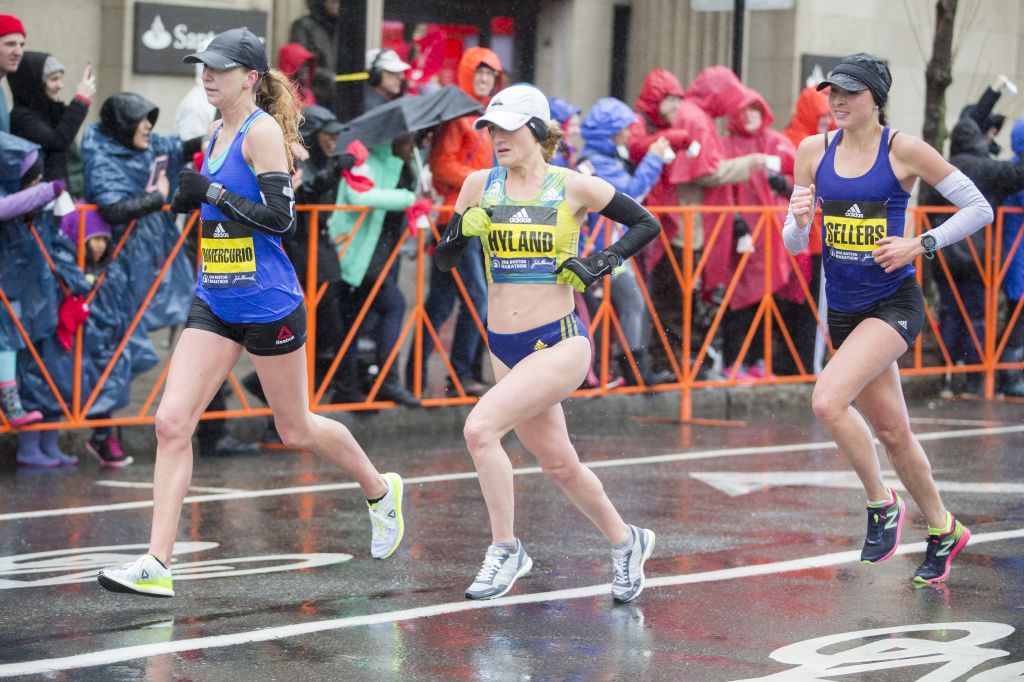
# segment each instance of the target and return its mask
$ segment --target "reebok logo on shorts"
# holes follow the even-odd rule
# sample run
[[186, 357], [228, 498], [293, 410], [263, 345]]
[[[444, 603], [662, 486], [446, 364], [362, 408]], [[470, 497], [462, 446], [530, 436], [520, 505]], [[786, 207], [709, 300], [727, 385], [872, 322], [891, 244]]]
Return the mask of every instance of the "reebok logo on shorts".
[[846, 217], [861, 218], [865, 217], [861, 211], [858, 205], [856, 203], [848, 209], [845, 214]]
[[293, 333], [287, 326], [282, 326], [276, 341], [276, 345], [282, 345], [292, 341], [296, 338]]

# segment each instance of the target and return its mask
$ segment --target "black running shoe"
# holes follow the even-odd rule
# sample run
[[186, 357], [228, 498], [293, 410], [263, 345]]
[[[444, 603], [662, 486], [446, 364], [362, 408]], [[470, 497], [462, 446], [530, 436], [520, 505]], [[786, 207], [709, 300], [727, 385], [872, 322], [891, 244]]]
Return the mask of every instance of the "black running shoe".
[[947, 533], [927, 536], [927, 545], [925, 559], [915, 572], [914, 581], [919, 585], [924, 585], [942, 582], [948, 577], [951, 561], [967, 544], [971, 536], [970, 530], [954, 518], [951, 531]]
[[861, 555], [861, 563], [870, 564], [879, 563], [891, 557], [895, 552], [899, 544], [905, 512], [905, 502], [893, 491], [893, 503], [883, 507], [867, 507], [868, 520], [866, 537]]

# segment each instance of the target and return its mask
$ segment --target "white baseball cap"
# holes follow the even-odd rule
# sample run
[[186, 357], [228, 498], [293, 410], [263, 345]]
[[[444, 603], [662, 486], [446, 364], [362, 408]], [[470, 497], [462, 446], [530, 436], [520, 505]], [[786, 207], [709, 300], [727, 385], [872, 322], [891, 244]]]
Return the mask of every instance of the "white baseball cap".
[[388, 48], [375, 48], [366, 52], [366, 69], [368, 71], [375, 67], [387, 72], [398, 73], [403, 73], [412, 68], [411, 65], [401, 60], [401, 59], [395, 50]]
[[492, 97], [483, 116], [475, 120], [473, 126], [478, 131], [490, 123], [508, 131], [514, 131], [536, 118], [546, 126], [551, 117], [548, 99], [539, 89], [530, 85], [518, 84], [502, 90]]

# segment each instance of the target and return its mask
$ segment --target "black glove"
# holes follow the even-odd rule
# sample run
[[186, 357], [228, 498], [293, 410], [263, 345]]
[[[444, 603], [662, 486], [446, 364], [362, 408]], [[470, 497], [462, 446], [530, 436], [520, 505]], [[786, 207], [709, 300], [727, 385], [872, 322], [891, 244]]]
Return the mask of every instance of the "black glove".
[[793, 190], [793, 185], [786, 177], [780, 174], [770, 172], [768, 175], [768, 183], [773, 191], [775, 191], [779, 196], [787, 197], [791, 195]]
[[173, 213], [188, 214], [201, 207], [199, 203], [194, 203], [186, 197], [182, 192], [182, 186], [179, 185], [171, 201], [171, 210]]
[[608, 250], [603, 251], [588, 257], [572, 257], [562, 262], [556, 270], [556, 274], [568, 269], [576, 277], [571, 279], [578, 279], [584, 290], [600, 278], [610, 273], [621, 264], [622, 260], [618, 255]]
[[740, 214], [734, 214], [733, 231], [733, 236], [735, 240], [746, 235], [749, 235], [751, 231], [748, 224]]
[[193, 170], [187, 169], [179, 171], [177, 190], [175, 196], [175, 201], [179, 193], [192, 205], [198, 207], [201, 203], [205, 201], [207, 192], [209, 187], [212, 183], [211, 179]]
[[340, 173], [343, 170], [350, 170], [355, 164], [355, 156], [349, 153], [342, 153], [332, 157], [333, 165], [336, 173]]

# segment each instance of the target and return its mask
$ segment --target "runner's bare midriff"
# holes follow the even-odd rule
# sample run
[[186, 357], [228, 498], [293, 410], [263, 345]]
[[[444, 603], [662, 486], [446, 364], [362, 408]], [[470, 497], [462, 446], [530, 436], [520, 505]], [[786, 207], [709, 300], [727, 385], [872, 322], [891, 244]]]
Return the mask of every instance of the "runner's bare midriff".
[[570, 286], [562, 284], [527, 284], [491, 283], [489, 287], [487, 325], [489, 329], [497, 333], [506, 334], [516, 333], [535, 328], [566, 316], [574, 310], [573, 291]]

